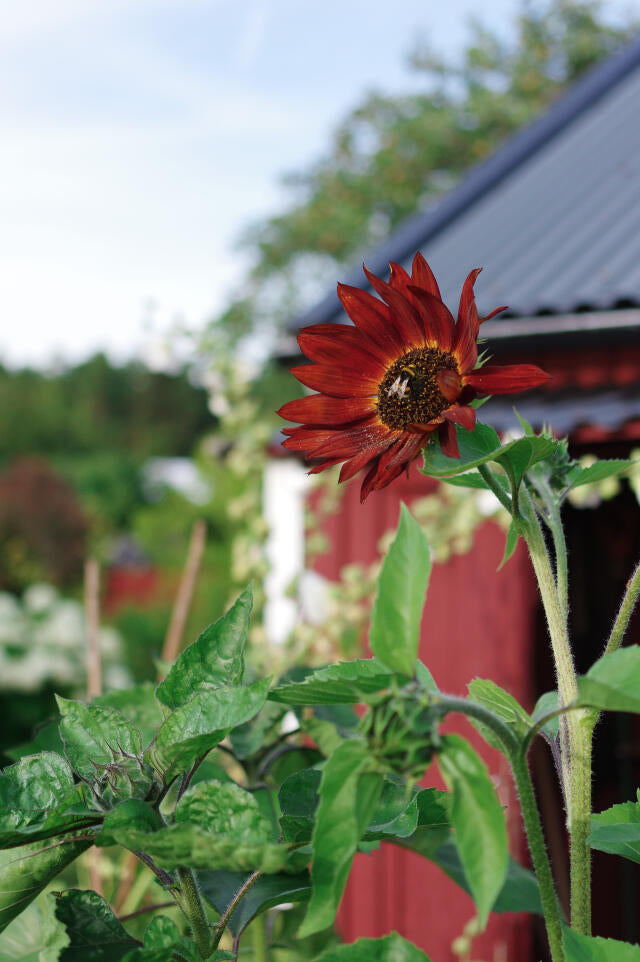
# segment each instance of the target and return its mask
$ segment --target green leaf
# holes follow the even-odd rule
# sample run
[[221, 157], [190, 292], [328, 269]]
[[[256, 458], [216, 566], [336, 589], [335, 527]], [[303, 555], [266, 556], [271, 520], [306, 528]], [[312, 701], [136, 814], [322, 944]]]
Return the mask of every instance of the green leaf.
[[56, 918], [65, 925], [70, 944], [60, 953], [60, 962], [120, 962], [129, 951], [139, 944], [130, 937], [102, 897], [91, 891], [70, 890], [60, 895], [56, 900], [55, 911]]
[[[474, 679], [468, 686], [469, 694], [472, 700], [488, 709], [509, 727], [520, 741], [524, 739], [532, 724], [532, 719], [512, 695], [490, 680]], [[501, 739], [488, 727], [475, 719], [468, 718], [491, 746], [501, 751], [504, 750]]]
[[252, 591], [250, 585], [242, 593], [229, 611], [200, 635], [196, 641], [182, 652], [163, 681], [156, 690], [157, 698], [170, 709], [176, 709], [187, 703], [195, 691], [241, 685], [244, 671], [244, 650], [249, 628], [249, 620], [252, 607]]
[[435, 438], [424, 448], [422, 473], [432, 477], [442, 477], [459, 475], [491, 460], [495, 460], [495, 455], [503, 449], [498, 434], [493, 428], [479, 421], [474, 430], [470, 432], [460, 427], [456, 427], [456, 434], [461, 458], [450, 458], [443, 454], [439, 444]]
[[126, 689], [116, 690], [94, 698], [91, 704], [96, 706], [113, 708], [122, 714], [140, 733], [143, 747], [147, 746], [164, 720], [164, 714], [155, 694], [155, 686], [149, 682]]
[[269, 693], [270, 700], [297, 706], [329, 705], [338, 704], [357, 704], [366, 699], [367, 695], [379, 692], [389, 686], [394, 676], [389, 670], [376, 659], [357, 659], [350, 662], [343, 662], [314, 672], [306, 677], [304, 681], [288, 683], [278, 686]]
[[640, 646], [632, 645], [605, 655], [593, 664], [585, 676], [578, 679], [579, 703], [587, 707], [615, 711], [640, 712]]
[[272, 828], [268, 820], [261, 814], [257, 801], [250, 793], [230, 782], [204, 782], [191, 787], [183, 796], [175, 809], [175, 824], [155, 830], [124, 824], [115, 827], [113, 821], [107, 826], [117, 841], [133, 850], [142, 849], [168, 866], [183, 865], [202, 870], [226, 868], [237, 871], [258, 870], [269, 873], [281, 870], [287, 862], [288, 850], [284, 846], [271, 843]]
[[[509, 858], [505, 880], [491, 911], [499, 914], [506, 912], [527, 912], [533, 914], [543, 914], [538, 884], [534, 874], [523, 867], [513, 859]], [[449, 838], [426, 856], [437, 865], [458, 885], [467, 893], [472, 894], [455, 842]]]
[[256, 717], [245, 724], [234, 729], [230, 736], [231, 746], [236, 757], [243, 760], [265, 750], [277, 741], [281, 733], [281, 722], [286, 712], [286, 707], [268, 700]]
[[73, 841], [66, 842], [62, 839], [48, 839], [15, 849], [0, 851], [0, 932], [33, 901], [62, 870], [91, 845], [91, 840]]
[[122, 829], [128, 830], [133, 829], [147, 831], [154, 831], [163, 826], [164, 823], [156, 808], [146, 802], [136, 799], [128, 799], [121, 802], [105, 816], [100, 832], [95, 836], [95, 845], [105, 847], [117, 844], [117, 839], [115, 833]]
[[[552, 691], [543, 694], [538, 700], [531, 717], [532, 723], [536, 725], [546, 716], [551, 714], [558, 709], [558, 691]], [[557, 715], [548, 720], [540, 730], [548, 739], [552, 741], [557, 737], [559, 730], [559, 716]]]
[[505, 445], [502, 452], [496, 459], [500, 463], [506, 468], [513, 473], [516, 489], [519, 487], [526, 472], [534, 465], [550, 457], [557, 448], [559, 443], [556, 439], [542, 435], [534, 435], [518, 439]]
[[[310, 875], [306, 871], [297, 875], [277, 874], [260, 877], [246, 893], [230, 917], [229, 927], [235, 935], [239, 935], [256, 916], [280, 904], [302, 902], [309, 899], [311, 891]], [[200, 872], [198, 878], [202, 894], [221, 915], [222, 915], [249, 876], [245, 873], [221, 870]]]
[[382, 781], [380, 776], [365, 771], [370, 764], [368, 747], [364, 741], [353, 739], [343, 742], [325, 764], [320, 785], [320, 801], [316, 815], [312, 838], [313, 860], [311, 872], [312, 892], [310, 904], [298, 936], [303, 938], [330, 926], [333, 922], [348, 876], [352, 860], [360, 840], [370, 820], [380, 793]]
[[157, 771], [161, 772], [167, 783], [180, 773], [189, 770], [196, 760], [202, 757], [223, 740], [232, 729], [248, 721], [259, 712], [266, 700], [270, 679], [263, 679], [249, 686], [208, 689], [198, 692], [187, 702], [166, 718], [154, 741], [146, 751], [145, 756]]
[[89, 792], [85, 785], [75, 785], [70, 765], [60, 756], [51, 752], [43, 752], [38, 755], [26, 756], [0, 774], [0, 848], [6, 848], [23, 845], [28, 842], [60, 835], [67, 831], [81, 829], [99, 822], [102, 818], [99, 813], [89, 808], [90, 801]]
[[640, 794], [637, 802], [629, 802], [617, 804], [602, 812], [592, 815], [591, 824], [591, 833], [589, 840], [591, 847], [600, 851], [621, 856], [640, 863]]
[[444, 482], [452, 486], [482, 490], [490, 490], [488, 485], [477, 470], [471, 470], [466, 473], [441, 479]]
[[9, 924], [0, 937], [0, 961], [5, 962], [57, 962], [60, 950], [69, 942], [64, 928], [53, 915], [53, 911], [43, 911], [46, 897], [33, 902], [17, 917]]
[[67, 756], [74, 770], [85, 780], [95, 785], [98, 792], [107, 798], [116, 800], [123, 797], [145, 797], [152, 784], [151, 774], [142, 764], [142, 742], [139, 730], [115, 709], [66, 699], [56, 696], [61, 715], [60, 729]]
[[369, 636], [371, 650], [381, 663], [394, 671], [408, 676], [412, 676], [419, 645], [421, 622], [431, 567], [430, 551], [424, 532], [405, 505], [401, 504], [400, 519], [396, 534], [383, 561], [377, 585], [377, 591], [373, 606]]
[[370, 939], [362, 938], [351, 944], [332, 947], [320, 955], [314, 962], [429, 962], [429, 957], [412, 943], [403, 938], [396, 931], [379, 939]]
[[331, 755], [345, 737], [340, 734], [336, 726], [329, 721], [312, 716], [301, 720], [301, 728], [309, 737], [325, 757]]
[[518, 527], [515, 521], [512, 519], [507, 532], [505, 542], [505, 547], [502, 559], [497, 570], [501, 570], [514, 554], [518, 544], [519, 536]]
[[[200, 962], [201, 958], [193, 941], [189, 938], [182, 935], [173, 921], [164, 916], [156, 916], [149, 924], [144, 935], [144, 947], [136, 949], [126, 955], [123, 962], [174, 962], [176, 956], [173, 952], [178, 952], [181, 957], [191, 962]], [[212, 959], [216, 959], [215, 953]]]
[[44, 725], [38, 729], [37, 733], [31, 741], [4, 750], [6, 755], [13, 761], [17, 761], [24, 756], [29, 755], [37, 754], [44, 751], [50, 751], [59, 754], [64, 753], [64, 747], [59, 732], [57, 719]]
[[632, 944], [611, 939], [586, 936], [564, 927], [563, 932], [563, 945], [566, 956], [566, 962], [640, 962], [640, 947]]
[[508, 862], [507, 836], [504, 815], [484, 763], [465, 740], [455, 735], [443, 736], [443, 746], [438, 756], [438, 764], [443, 778], [452, 793], [451, 817], [456, 843], [481, 923], [485, 925], [489, 914], [504, 883]]
[[610, 460], [600, 460], [589, 466], [585, 467], [577, 464], [572, 467], [569, 472], [568, 479], [570, 488], [575, 488], [586, 484], [599, 482], [623, 472], [639, 462], [638, 461], [619, 459], [612, 459]]

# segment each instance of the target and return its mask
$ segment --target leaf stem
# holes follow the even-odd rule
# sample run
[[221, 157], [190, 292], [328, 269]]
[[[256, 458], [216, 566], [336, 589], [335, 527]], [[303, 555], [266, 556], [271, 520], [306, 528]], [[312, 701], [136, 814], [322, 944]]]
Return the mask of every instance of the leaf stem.
[[640, 565], [639, 563], [629, 581], [618, 613], [605, 648], [604, 654], [608, 654], [616, 650], [620, 645], [622, 641], [640, 593]]
[[492, 471], [488, 468], [486, 464], [480, 464], [477, 469], [484, 481], [502, 505], [513, 517], [513, 507], [512, 502], [508, 495], [496, 480]]
[[205, 910], [193, 871], [185, 867], [180, 867], [175, 870], [178, 883], [178, 889], [173, 891], [174, 897], [189, 923], [199, 953], [202, 959], [209, 959], [214, 949], [211, 927], [207, 919]]
[[240, 888], [233, 897], [231, 901], [215, 927], [214, 941], [213, 948], [217, 948], [221, 939], [223, 933], [233, 913], [244, 896], [253, 885], [261, 876], [261, 872], [257, 871], [248, 876], [248, 877]]

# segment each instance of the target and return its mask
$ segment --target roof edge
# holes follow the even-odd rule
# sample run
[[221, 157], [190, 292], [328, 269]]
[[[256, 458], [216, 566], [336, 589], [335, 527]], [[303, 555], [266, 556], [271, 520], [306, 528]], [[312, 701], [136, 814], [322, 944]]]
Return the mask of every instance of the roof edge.
[[[497, 184], [535, 154], [590, 107], [594, 105], [640, 64], [640, 36], [591, 70], [574, 84], [541, 116], [514, 134], [491, 155], [471, 168], [457, 187], [401, 223], [384, 242], [367, 253], [364, 259], [373, 274], [386, 274], [390, 260], [402, 262], [477, 202]], [[343, 310], [336, 292], [332, 291], [312, 308], [293, 319], [288, 329], [294, 331], [304, 326], [330, 321]], [[346, 272], [345, 283], [366, 288], [359, 266]]]

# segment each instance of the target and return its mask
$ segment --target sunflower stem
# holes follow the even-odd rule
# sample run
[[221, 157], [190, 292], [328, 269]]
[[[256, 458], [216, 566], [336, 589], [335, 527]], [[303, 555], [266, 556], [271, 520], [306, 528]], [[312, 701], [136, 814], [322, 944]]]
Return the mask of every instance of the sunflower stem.
[[478, 466], [478, 471], [485, 482], [501, 504], [509, 513], [513, 515], [513, 507], [512, 502], [508, 495], [500, 484], [496, 479], [492, 471], [488, 468], [486, 464], [482, 464]]
[[[560, 717], [561, 756], [570, 838], [571, 920], [572, 928], [583, 934], [590, 934], [591, 922], [591, 851], [587, 840], [590, 830], [591, 808], [591, 769], [593, 724], [592, 713], [577, 710]], [[522, 528], [537, 579], [549, 630], [557, 675], [560, 707], [568, 706], [578, 697], [577, 680], [568, 636], [566, 611], [563, 607], [538, 517], [527, 491], [527, 516]]]
[[605, 648], [604, 654], [608, 654], [616, 650], [620, 645], [622, 641], [640, 593], [640, 565], [639, 563], [629, 581], [618, 613]]

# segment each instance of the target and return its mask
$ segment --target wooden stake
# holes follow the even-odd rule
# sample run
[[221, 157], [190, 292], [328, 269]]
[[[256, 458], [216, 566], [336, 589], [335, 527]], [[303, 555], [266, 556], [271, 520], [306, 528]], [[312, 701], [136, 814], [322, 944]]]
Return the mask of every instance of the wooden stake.
[[167, 663], [172, 663], [181, 651], [184, 629], [192, 599], [206, 541], [206, 523], [201, 519], [195, 522], [192, 531], [185, 565], [176, 596], [169, 625], [162, 650], [162, 662]]

